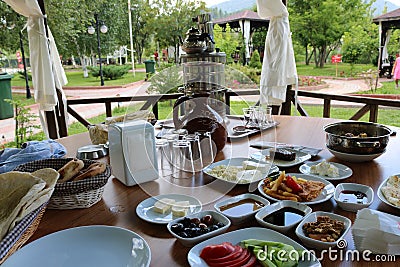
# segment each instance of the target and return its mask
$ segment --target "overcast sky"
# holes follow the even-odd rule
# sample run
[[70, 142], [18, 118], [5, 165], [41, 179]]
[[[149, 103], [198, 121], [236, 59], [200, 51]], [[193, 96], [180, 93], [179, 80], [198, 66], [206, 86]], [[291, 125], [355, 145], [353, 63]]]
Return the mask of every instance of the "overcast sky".
[[[397, 5], [398, 6], [400, 6], [400, 0], [392, 0], [388, 1], [391, 2]], [[211, 0], [210, 2], [212, 2]], [[217, 0], [217, 1], [218, 1], [219, 0]]]
[[[219, 3], [227, 1], [228, 0], [202, 0], [206, 3], [206, 7], [207, 5], [208, 7]], [[397, 0], [399, 1], [400, 1], [400, 0]]]

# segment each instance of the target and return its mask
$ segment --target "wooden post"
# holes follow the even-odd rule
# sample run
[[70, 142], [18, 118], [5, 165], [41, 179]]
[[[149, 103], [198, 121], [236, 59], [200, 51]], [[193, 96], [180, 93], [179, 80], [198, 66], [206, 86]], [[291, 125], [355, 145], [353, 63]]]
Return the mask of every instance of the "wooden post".
[[[64, 108], [63, 107], [60, 89], [55, 88], [57, 94], [58, 102], [57, 106], [55, 107], [55, 111], [45, 111], [45, 115], [48, 129], [49, 138], [54, 139], [61, 137], [67, 136], [67, 126], [65, 120]], [[43, 15], [47, 14], [45, 11], [44, 0], [37, 0]], [[44, 15], [44, 22], [46, 38], [49, 36], [48, 31], [47, 19]], [[50, 48], [48, 48], [49, 54], [50, 52]], [[34, 88], [37, 90], [40, 88]]]

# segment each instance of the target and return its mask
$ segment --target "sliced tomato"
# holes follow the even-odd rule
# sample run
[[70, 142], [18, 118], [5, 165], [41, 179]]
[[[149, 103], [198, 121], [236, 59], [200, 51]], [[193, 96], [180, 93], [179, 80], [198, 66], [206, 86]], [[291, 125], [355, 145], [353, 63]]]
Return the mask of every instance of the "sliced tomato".
[[228, 267], [226, 266], [233, 267], [240, 267], [244, 264], [248, 262], [252, 255], [247, 249], [243, 249], [243, 250], [240, 256], [237, 258], [230, 261], [222, 261], [218, 263], [210, 263], [206, 261], [209, 266], [212, 267]]
[[235, 250], [228, 254], [222, 257], [218, 258], [210, 258], [205, 261], [208, 263], [218, 263], [223, 262], [230, 261], [237, 258], [242, 254], [243, 248], [240, 246], [235, 246]]
[[201, 252], [200, 253], [200, 257], [207, 261], [207, 259], [216, 258], [220, 258], [225, 256], [231, 253], [235, 250], [235, 246], [228, 242], [224, 242], [224, 243], [216, 245], [209, 245], [203, 248]]
[[257, 258], [253, 255], [251, 255], [251, 256], [247, 263], [241, 266], [244, 267], [255, 267], [258, 263], [258, 262]]

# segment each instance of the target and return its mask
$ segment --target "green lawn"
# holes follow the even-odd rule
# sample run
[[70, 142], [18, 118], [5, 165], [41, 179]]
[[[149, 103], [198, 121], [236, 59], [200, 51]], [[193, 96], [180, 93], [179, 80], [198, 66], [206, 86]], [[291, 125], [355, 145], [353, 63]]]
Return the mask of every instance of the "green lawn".
[[[100, 78], [92, 77], [89, 72], [89, 77], [85, 78], [83, 76], [83, 71], [80, 69], [69, 69], [65, 71], [68, 80], [68, 84], [64, 87], [73, 86], [100, 86]], [[113, 80], [104, 80], [105, 86], [116, 85], [122, 85], [145, 79], [146, 73], [142, 72], [135, 71], [135, 77], [131, 72], [125, 75], [121, 79]], [[25, 80], [19, 75], [14, 75], [11, 81], [11, 86], [25, 86]], [[143, 64], [135, 65], [135, 69], [143, 68]], [[32, 83], [33, 82], [29, 81], [30, 87], [32, 87]]]
[[33, 96], [29, 99], [26, 98], [26, 93], [12, 93], [12, 96], [13, 100], [17, 101], [21, 101], [22, 106], [27, 106], [31, 105], [35, 103], [33, 95], [31, 95]]
[[307, 65], [297, 63], [297, 72], [299, 76], [325, 76], [336, 77], [336, 66], [338, 71], [338, 77], [353, 77], [359, 74], [363, 71], [366, 71], [370, 69], [376, 70], [378, 68], [370, 64], [354, 64], [353, 66], [347, 63], [341, 63], [335, 64], [329, 63], [325, 64], [323, 68], [318, 68], [313, 64]]

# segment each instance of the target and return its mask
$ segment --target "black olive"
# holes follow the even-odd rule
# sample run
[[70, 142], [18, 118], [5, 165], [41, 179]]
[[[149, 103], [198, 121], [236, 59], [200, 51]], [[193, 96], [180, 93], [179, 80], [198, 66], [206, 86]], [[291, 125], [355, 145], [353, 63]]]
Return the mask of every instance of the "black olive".
[[200, 224], [200, 219], [198, 218], [193, 218], [192, 217], [191, 222], [196, 224], [196, 225]]
[[197, 225], [201, 228], [207, 228], [207, 225], [203, 223], [199, 223], [201, 224]]
[[207, 228], [201, 228], [200, 232], [201, 230], [201, 234], [204, 234], [209, 233], [209, 229]]
[[182, 231], [184, 227], [182, 223], [178, 223], [171, 225], [171, 230], [175, 233], [181, 232]]
[[212, 216], [210, 215], [206, 215], [201, 219], [201, 223], [202, 222], [209, 226], [212, 224], [213, 220]]
[[210, 225], [212, 226], [209, 226], [210, 231], [213, 231], [218, 229], [218, 226], [214, 225]]
[[194, 236], [198, 236], [202, 234], [201, 229], [202, 228], [197, 227], [196, 228], [192, 228], [192, 235]]
[[221, 222], [219, 222], [215, 225], [219, 228], [221, 228], [225, 226], [225, 224]]
[[198, 224], [192, 222], [192, 224], [191, 222], [188, 226], [189, 228], [193, 228], [198, 227]]
[[179, 232], [178, 235], [184, 238], [186, 238], [190, 237], [187, 232], [183, 231], [181, 232]]
[[183, 227], [188, 227], [190, 225], [191, 221], [191, 219], [187, 217], [185, 217], [179, 222], [181, 223], [185, 226]]

